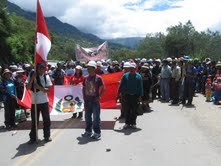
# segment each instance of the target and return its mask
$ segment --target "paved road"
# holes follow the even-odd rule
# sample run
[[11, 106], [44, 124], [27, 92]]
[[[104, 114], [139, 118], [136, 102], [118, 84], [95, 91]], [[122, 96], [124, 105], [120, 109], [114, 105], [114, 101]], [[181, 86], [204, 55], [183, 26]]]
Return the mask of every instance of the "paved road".
[[[211, 103], [206, 103], [204, 97], [200, 95], [194, 99], [195, 107], [181, 107], [183, 105], [171, 106], [167, 103], [160, 103], [158, 100], [151, 104], [152, 112], [139, 116], [137, 122], [138, 129], [134, 130], [122, 130], [123, 122], [116, 121], [115, 117], [119, 116], [119, 110], [102, 110], [102, 138], [98, 141], [93, 141], [89, 139], [84, 139], [79, 136], [84, 132], [84, 122], [77, 119], [70, 119], [71, 115], [59, 116], [52, 116], [52, 142], [46, 144], [41, 140], [38, 145], [27, 145], [30, 121], [25, 122], [19, 125], [18, 129], [13, 131], [8, 131], [0, 130], [1, 151], [0, 160], [0, 166], [47, 166], [49, 165], [58, 166], [62, 165], [67, 166], [79, 165], [86, 166], [104, 166], [123, 165], [132, 166], [136, 165], [143, 166], [221, 166], [221, 106], [216, 106]], [[0, 125], [3, 125], [3, 110], [0, 110]], [[42, 131], [40, 128], [39, 133], [40, 140], [42, 138]]]

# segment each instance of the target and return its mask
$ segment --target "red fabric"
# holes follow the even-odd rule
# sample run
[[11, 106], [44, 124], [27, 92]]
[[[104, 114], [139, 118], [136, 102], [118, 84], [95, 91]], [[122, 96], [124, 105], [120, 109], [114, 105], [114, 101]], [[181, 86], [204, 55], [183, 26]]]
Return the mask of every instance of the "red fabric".
[[[116, 100], [119, 83], [122, 76], [123, 72], [119, 72], [117, 73], [105, 74], [101, 75], [106, 88], [106, 90], [103, 96], [100, 101], [101, 105], [101, 108], [105, 109], [112, 108], [117, 108], [117, 105]], [[31, 108], [31, 96], [30, 91], [26, 90], [25, 89], [24, 95], [22, 101], [18, 100], [18, 103], [26, 108]], [[52, 86], [48, 95], [50, 106], [50, 113], [52, 108], [53, 107], [51, 107], [54, 101], [54, 86]], [[65, 76], [65, 82], [67, 83], [70, 80], [71, 76]], [[66, 85], [68, 84], [64, 84]]]
[[49, 105], [49, 112], [53, 112], [52, 111], [54, 100], [54, 86], [51, 86], [50, 89], [50, 93], [48, 93]]
[[121, 79], [123, 72], [116, 72], [118, 73], [105, 74], [101, 75], [102, 78], [106, 88], [106, 90], [103, 96], [100, 101], [101, 105], [101, 108], [116, 108], [117, 106], [116, 100], [117, 94], [119, 83]]
[[78, 76], [74, 75], [72, 77], [71, 75], [70, 81], [70, 85], [76, 85], [83, 82], [84, 78], [83, 74], [81, 77], [76, 77]]
[[31, 91], [27, 90], [26, 89], [25, 87], [23, 96], [22, 100], [19, 100], [17, 97], [17, 103], [22, 106], [28, 109], [32, 108], [31, 107], [32, 102], [31, 99]]
[[49, 35], [48, 31], [44, 17], [41, 7], [39, 0], [38, 0], [37, 5], [37, 32], [39, 32], [43, 34], [49, 39], [50, 39], [50, 35]]
[[64, 76], [64, 85], [69, 85], [70, 79], [73, 77], [71, 76]]
[[[36, 29], [36, 33], [38, 32], [44, 34], [50, 41], [50, 36], [48, 32], [48, 31], [44, 17], [41, 7], [39, 0], [37, 2], [37, 18]], [[41, 55], [40, 55], [36, 52], [35, 64], [37, 64], [39, 62], [44, 62], [42, 63], [46, 64], [46, 61], [42, 59]], [[38, 42], [37, 40], [36, 38], [36, 42]]]

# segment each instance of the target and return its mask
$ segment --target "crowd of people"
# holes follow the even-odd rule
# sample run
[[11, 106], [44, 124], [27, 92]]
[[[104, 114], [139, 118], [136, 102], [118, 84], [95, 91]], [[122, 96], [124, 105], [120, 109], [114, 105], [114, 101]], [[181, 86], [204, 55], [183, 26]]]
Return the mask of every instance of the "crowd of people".
[[[177, 58], [173, 57], [169, 57], [165, 59], [150, 59], [142, 58], [130, 59], [119, 62], [110, 59], [106, 60], [83, 62], [76, 62], [70, 61], [62, 62], [58, 62], [56, 66], [48, 64], [38, 63], [35, 72], [33, 65], [27, 63], [19, 64], [4, 65], [0, 67], [1, 72], [0, 91], [0, 107], [4, 107], [5, 128], [10, 129], [16, 127], [15, 118], [15, 111], [19, 106], [17, 105], [16, 98], [22, 98], [25, 87], [32, 91], [32, 110], [34, 109], [34, 104], [37, 104], [37, 120], [41, 111], [44, 123], [44, 136], [46, 141], [51, 141], [50, 136], [50, 116], [49, 114], [47, 94], [50, 90], [50, 85], [64, 85], [64, 76], [71, 76], [69, 85], [75, 85], [82, 84], [84, 101], [86, 127], [85, 132], [82, 136], [91, 137], [97, 139], [101, 137], [100, 124], [100, 107], [99, 100], [105, 90], [105, 86], [100, 75], [105, 74], [119, 72], [123, 73], [119, 86], [118, 93], [116, 100], [121, 102], [121, 112], [119, 119], [125, 118], [125, 124], [124, 129], [131, 128], [136, 128], [137, 109], [141, 106], [143, 111], [150, 111], [150, 103], [157, 99], [163, 102], [171, 103], [171, 105], [178, 104], [182, 104], [185, 106], [189, 106], [193, 105], [193, 99], [196, 93], [201, 93], [206, 96], [206, 101], [210, 101], [218, 105], [221, 98], [221, 61], [216, 62], [209, 58], [207, 58], [202, 62], [197, 59], [192, 59], [188, 56], [184, 56]], [[35, 115], [31, 110], [32, 125], [30, 135], [30, 143], [34, 142], [36, 137], [35, 128]], [[82, 118], [83, 112], [78, 115], [74, 113], [72, 118]], [[94, 134], [91, 132], [93, 127]], [[28, 114], [24, 108], [27, 117]], [[93, 123], [92, 120], [92, 113], [93, 115]], [[100, 91], [100, 86], [102, 90]]]

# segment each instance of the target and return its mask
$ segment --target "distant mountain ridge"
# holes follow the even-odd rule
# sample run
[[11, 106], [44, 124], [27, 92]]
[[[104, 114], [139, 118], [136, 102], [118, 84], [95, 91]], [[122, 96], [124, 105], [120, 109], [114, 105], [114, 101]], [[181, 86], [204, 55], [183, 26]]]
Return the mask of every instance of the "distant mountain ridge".
[[130, 48], [134, 50], [137, 49], [137, 44], [138, 46], [139, 42], [143, 40], [145, 38], [139, 37], [130, 37], [126, 38], [122, 38], [110, 39], [106, 40], [109, 41], [109, 42], [119, 44]]
[[[74, 26], [70, 25], [71, 24], [61, 22], [60, 20], [53, 16], [51, 17], [45, 17], [45, 18], [47, 25], [47, 26], [50, 30], [51, 31], [55, 32], [65, 37], [69, 37], [68, 38], [72, 37], [76, 39], [78, 39], [82, 38], [90, 41], [94, 43], [99, 44], [103, 43], [105, 40], [101, 39], [95, 35], [89, 33], [85, 33], [81, 31]], [[119, 46], [123, 47], [127, 47], [131, 49], [136, 49], [138, 44], [143, 38], [139, 37], [132, 37], [128, 38], [123, 38], [109, 39], [107, 40], [110, 44], [108, 45], [111, 45], [119, 47]], [[19, 16], [23, 17], [29, 20], [34, 21], [36, 20], [36, 14], [32, 12], [26, 11], [22, 9], [18, 6], [8, 1], [7, 0], [8, 10], [10, 13], [14, 13]]]
[[[54, 16], [52, 17], [45, 17], [45, 18], [47, 25], [47, 26], [50, 30], [60, 34], [64, 36], [71, 37], [89, 39], [87, 40], [91, 40], [97, 43], [100, 43], [104, 41], [98, 37], [92, 34], [82, 32], [75, 27], [69, 24], [65, 23], [62, 22], [55, 17]], [[7, 0], [8, 9], [10, 13], [16, 13], [16, 15], [21, 16], [29, 20], [35, 21], [36, 17], [36, 13], [26, 11], [22, 9], [18, 6], [8, 1]]]

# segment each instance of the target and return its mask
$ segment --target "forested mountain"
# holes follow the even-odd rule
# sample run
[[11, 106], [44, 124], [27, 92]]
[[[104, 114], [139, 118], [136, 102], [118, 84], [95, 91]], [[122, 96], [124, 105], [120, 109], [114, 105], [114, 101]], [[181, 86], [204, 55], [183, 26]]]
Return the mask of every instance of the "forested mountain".
[[107, 41], [111, 42], [112, 43], [120, 44], [124, 46], [128, 47], [134, 50], [137, 49], [138, 44], [145, 38], [139, 37], [129, 37], [127, 38], [122, 38], [108, 39]]
[[[65, 23], [62, 22], [55, 17], [47, 17], [45, 18], [47, 25], [48, 29], [53, 32], [55, 32], [66, 37], [81, 38], [82, 38], [93, 41], [94, 42], [100, 43], [104, 41], [103, 40], [92, 34], [84, 33], [79, 30], [75, 27], [69, 24]], [[34, 21], [36, 20], [36, 13], [29, 12], [22, 9], [18, 6], [8, 1], [7, 3], [8, 7], [8, 11], [11, 13], [15, 13], [17, 16], [21, 16], [29, 20]]]

